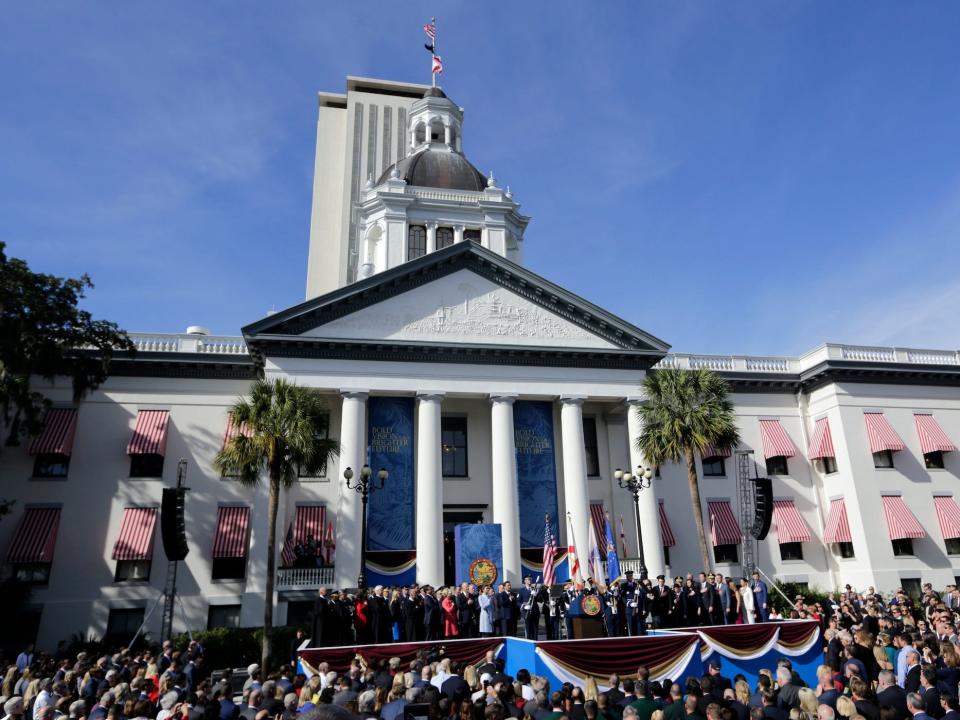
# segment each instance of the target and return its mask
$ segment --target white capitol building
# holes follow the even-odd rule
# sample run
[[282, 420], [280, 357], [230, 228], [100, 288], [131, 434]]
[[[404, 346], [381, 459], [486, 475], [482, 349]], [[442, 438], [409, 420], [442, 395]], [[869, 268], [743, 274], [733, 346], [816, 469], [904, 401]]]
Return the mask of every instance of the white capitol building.
[[[261, 624], [265, 594], [266, 488], [249, 489], [213, 470], [213, 459], [229, 433], [227, 409], [259, 373], [321, 389], [330, 407], [329, 433], [341, 443], [341, 454], [322, 477], [308, 477], [281, 498], [277, 538], [335, 526], [335, 567], [278, 569], [276, 619], [300, 623], [321, 583], [353, 587], [360, 569], [360, 496], [344, 488], [342, 470], [366, 463], [371, 426], [383, 431], [381, 413], [395, 413], [413, 432], [386, 429], [392, 449], [410, 449], [411, 477], [394, 471], [371, 519], [371, 562], [379, 572], [438, 585], [453, 579], [453, 525], [480, 521], [501, 524], [504, 575], [515, 581], [540, 562], [545, 508], [555, 518], [569, 513], [584, 557], [590, 516], [601, 508], [624, 520], [629, 556], [637, 547], [632, 497], [613, 480], [613, 470], [646, 464], [632, 447], [640, 428], [632, 411], [645, 373], [655, 367], [709, 367], [729, 379], [750, 471], [772, 478], [775, 512], [769, 537], [759, 543], [747, 537], [737, 491], [738, 456], [697, 458], [704, 515], [717, 571], [736, 576], [746, 551], [770, 576], [828, 589], [847, 583], [887, 590], [928, 581], [941, 588], [960, 574], [960, 352], [825, 344], [800, 357], [702, 356], [671, 352], [670, 345], [524, 268], [523, 247], [529, 222], [511, 192], [476, 170], [463, 154], [464, 111], [436, 88], [349, 76], [345, 93], [320, 93], [306, 302], [251, 323], [236, 337], [215, 337], [196, 327], [184, 334], [130, 333], [139, 350], [133, 359], [117, 359], [108, 382], [74, 406], [68, 381], [37, 386], [55, 402], [40, 436], [0, 455], [4, 494], [18, 502], [0, 524], [3, 572], [34, 583], [21, 631], [47, 650], [74, 633], [131, 635], [165, 586], [166, 564], [158, 520], [161, 490], [176, 483], [178, 459], [187, 459], [187, 532], [190, 554], [180, 568], [175, 629]], [[698, 570], [699, 556], [684, 466], [664, 466], [640, 497], [642, 537], [650, 575]], [[521, 415], [549, 429], [541, 445], [518, 454]], [[537, 484], [524, 458], [528, 451], [546, 459], [534, 468], [556, 481]], [[567, 545], [566, 522], [559, 523], [559, 546]], [[160, 612], [147, 625], [158, 637]]]

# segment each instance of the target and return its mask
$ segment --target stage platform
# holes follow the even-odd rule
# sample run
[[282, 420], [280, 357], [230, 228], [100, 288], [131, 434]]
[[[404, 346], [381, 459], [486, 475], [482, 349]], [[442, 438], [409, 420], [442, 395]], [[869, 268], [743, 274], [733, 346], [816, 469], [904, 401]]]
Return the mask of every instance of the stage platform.
[[588, 675], [592, 675], [601, 689], [605, 688], [610, 674], [616, 673], [625, 678], [635, 676], [637, 668], [642, 665], [648, 668], [651, 680], [676, 679], [703, 675], [708, 661], [721, 659], [723, 675], [730, 678], [741, 672], [753, 687], [759, 670], [765, 667], [775, 671], [777, 660], [785, 656], [808, 685], [815, 686], [815, 670], [822, 661], [821, 627], [817, 621], [805, 620], [746, 625], [732, 625], [653, 631], [648, 636], [575, 640], [535, 641], [516, 638], [491, 638], [300, 649], [299, 654], [301, 670], [308, 675], [315, 673], [318, 663], [326, 661], [334, 671], [343, 672], [358, 653], [370, 663], [383, 658], [400, 657], [404, 667], [424, 648], [463, 663], [479, 663], [490, 649], [505, 659], [507, 675], [515, 676], [520, 667], [549, 678], [554, 689], [566, 680], [582, 686]]

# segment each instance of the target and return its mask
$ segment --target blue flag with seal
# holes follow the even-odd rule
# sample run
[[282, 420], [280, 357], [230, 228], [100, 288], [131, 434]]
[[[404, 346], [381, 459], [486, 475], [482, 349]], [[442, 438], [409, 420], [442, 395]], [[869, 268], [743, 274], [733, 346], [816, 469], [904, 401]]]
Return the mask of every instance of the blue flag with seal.
[[607, 565], [608, 583], [611, 584], [621, 578], [620, 566], [612, 529], [612, 525], [609, 512], [605, 513], [605, 537], [607, 548]]

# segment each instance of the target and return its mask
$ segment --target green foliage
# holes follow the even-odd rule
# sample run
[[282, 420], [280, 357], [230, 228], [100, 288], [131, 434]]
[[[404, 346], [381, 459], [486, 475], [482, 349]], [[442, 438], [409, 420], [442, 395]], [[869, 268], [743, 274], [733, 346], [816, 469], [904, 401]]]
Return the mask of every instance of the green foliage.
[[0, 241], [0, 413], [9, 430], [6, 443], [14, 446], [21, 438], [39, 431], [43, 412], [49, 401], [31, 387], [31, 378], [51, 379], [56, 376], [71, 377], [75, 402], [101, 384], [107, 378], [110, 361], [116, 351], [133, 351], [133, 344], [116, 324], [103, 320], [95, 320], [90, 313], [77, 307], [86, 290], [93, 287], [89, 277], [65, 278], [33, 272], [23, 260], [7, 257], [4, 252], [5, 244]]
[[702, 369], [690, 370], [668, 368], [649, 373], [642, 386], [647, 400], [638, 410], [644, 428], [638, 442], [639, 448], [648, 462], [658, 465], [685, 460], [688, 448], [700, 453], [709, 445], [721, 450], [735, 449], [739, 441], [733, 405], [728, 396], [729, 386], [725, 379], [711, 371]]
[[827, 604], [827, 592], [815, 587], [811, 588], [801, 583], [785, 582], [778, 581], [776, 585], [787, 597], [791, 599], [791, 603], [787, 603], [781, 595], [771, 588], [768, 594], [768, 605], [776, 609], [788, 618], [793, 608], [792, 599], [798, 595], [802, 595], [804, 604], [809, 605], [819, 603], [825, 608]]
[[[263, 628], [217, 628], [193, 633], [193, 639], [199, 642], [204, 650], [204, 657], [208, 668], [213, 669], [244, 667], [253, 662], [260, 662], [263, 634]], [[270, 636], [272, 646], [286, 649], [295, 636], [294, 628], [283, 627], [272, 629]], [[181, 651], [187, 649], [190, 639], [186, 633], [173, 638], [174, 648]], [[288, 659], [281, 654], [275, 656], [273, 666], [278, 667]]]
[[248, 429], [232, 439], [215, 457], [215, 467], [223, 473], [237, 477], [246, 484], [258, 484], [263, 471], [267, 471], [270, 477], [278, 477], [286, 488], [297, 482], [300, 473], [314, 475], [324, 471], [329, 457], [339, 452], [339, 443], [326, 437], [329, 413], [322, 396], [314, 389], [295, 385], [281, 378], [273, 380], [258, 380], [253, 383], [249, 399], [241, 397], [230, 410], [235, 425]]

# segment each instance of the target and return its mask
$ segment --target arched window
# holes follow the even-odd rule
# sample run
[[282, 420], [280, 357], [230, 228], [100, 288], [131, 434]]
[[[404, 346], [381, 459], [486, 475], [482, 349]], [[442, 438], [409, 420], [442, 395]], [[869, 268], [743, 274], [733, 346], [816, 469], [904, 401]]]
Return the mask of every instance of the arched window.
[[426, 131], [424, 123], [420, 122], [416, 127], [415, 132], [415, 140], [416, 144], [421, 144], [426, 142]]
[[426, 229], [422, 226], [410, 226], [408, 233], [408, 252], [407, 259], [412, 260], [423, 256], [426, 252]]
[[454, 234], [452, 228], [442, 227], [437, 229], [436, 236], [436, 243], [438, 251], [439, 250], [454, 244]]
[[481, 244], [482, 237], [481, 230], [477, 229], [466, 229], [464, 232], [464, 240], [476, 242], [477, 244]]
[[436, 118], [430, 122], [430, 142], [444, 142], [444, 127], [442, 121], [438, 118]]

